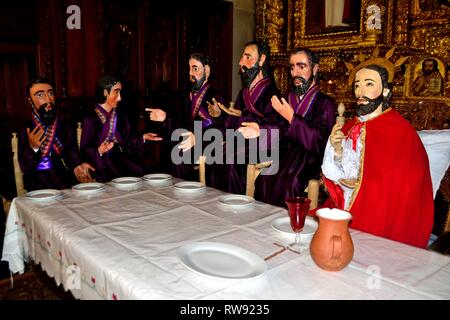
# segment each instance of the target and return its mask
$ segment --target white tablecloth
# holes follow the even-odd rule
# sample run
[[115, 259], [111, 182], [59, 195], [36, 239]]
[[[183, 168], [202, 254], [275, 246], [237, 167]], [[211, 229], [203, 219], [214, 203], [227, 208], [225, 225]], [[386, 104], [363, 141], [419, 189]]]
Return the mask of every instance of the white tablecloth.
[[[239, 246], [264, 258], [279, 250], [275, 243], [289, 243], [292, 239], [271, 228], [271, 223], [275, 218], [288, 215], [285, 209], [257, 202], [254, 207], [240, 211], [231, 211], [218, 203], [218, 198], [223, 192], [208, 187], [204, 193], [181, 195], [172, 187], [156, 188], [144, 183], [135, 191], [121, 191], [108, 184], [104, 193], [88, 197], [76, 195], [72, 190], [64, 190], [62, 198], [49, 202], [37, 202], [22, 196], [14, 199], [8, 216], [2, 260], [8, 260], [12, 272], [23, 272], [25, 261], [29, 258], [41, 264], [42, 268], [60, 284], [71, 290], [76, 298], [87, 299], [450, 299], [450, 258], [436, 253], [351, 230], [355, 248], [354, 258], [348, 267], [338, 272], [328, 272], [316, 267], [307, 249], [301, 255], [286, 251], [268, 260], [268, 271], [259, 278], [248, 280], [229, 280], [215, 279], [190, 271], [177, 257], [176, 248], [194, 241], [206, 241], [221, 242]], [[74, 274], [79, 276], [79, 289], [74, 281]]]

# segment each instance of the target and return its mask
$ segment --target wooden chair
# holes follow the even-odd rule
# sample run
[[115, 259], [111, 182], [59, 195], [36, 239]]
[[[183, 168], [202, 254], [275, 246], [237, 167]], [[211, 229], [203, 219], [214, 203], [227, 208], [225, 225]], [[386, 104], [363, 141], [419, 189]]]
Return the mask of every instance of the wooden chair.
[[206, 186], [205, 168], [206, 166], [206, 156], [201, 155], [199, 158], [199, 181], [202, 185]]
[[13, 155], [13, 162], [15, 179], [17, 196], [25, 195], [26, 191], [24, 188], [23, 178], [23, 174], [20, 167], [18, 159], [18, 140], [17, 133], [13, 132], [12, 134], [12, 138], [11, 143]]
[[[254, 164], [249, 164], [247, 167], [247, 176], [246, 195], [254, 198], [255, 182], [262, 169], [270, 166], [272, 162], [268, 161], [269, 162], [265, 162]], [[310, 209], [314, 209], [317, 208], [318, 204], [320, 181], [315, 179], [311, 179], [308, 184], [308, 186], [304, 191], [308, 193], [308, 197], [311, 201], [310, 205]], [[337, 108], [338, 114], [336, 118], [336, 122], [343, 124], [345, 123], [344, 111], [345, 113], [345, 105], [341, 102]]]
[[80, 149], [81, 138], [82, 132], [82, 126], [81, 122], [78, 122], [77, 125], [77, 140], [78, 148]]
[[[254, 197], [255, 187], [255, 183], [256, 179], [260, 174], [262, 169], [270, 167], [272, 161], [265, 162], [254, 164], [248, 164], [247, 167], [246, 195], [250, 197]], [[307, 187], [304, 191], [307, 192], [307, 196], [311, 201], [310, 205], [310, 209], [315, 209], [318, 205], [319, 193], [320, 181], [315, 179], [310, 179]]]
[[254, 197], [255, 187], [255, 183], [256, 179], [259, 175], [260, 174], [262, 169], [270, 167], [272, 163], [272, 161], [265, 161], [267, 162], [263, 162], [254, 164], [248, 164], [247, 167], [246, 191], [246, 195], [250, 197]]

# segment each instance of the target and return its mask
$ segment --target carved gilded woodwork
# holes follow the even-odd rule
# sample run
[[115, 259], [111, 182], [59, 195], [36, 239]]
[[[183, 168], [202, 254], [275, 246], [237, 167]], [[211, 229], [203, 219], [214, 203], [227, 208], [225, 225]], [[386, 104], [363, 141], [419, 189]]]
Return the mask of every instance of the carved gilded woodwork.
[[266, 20], [265, 30], [267, 42], [270, 48], [271, 48], [271, 52], [275, 53], [282, 52], [285, 46], [283, 41], [287, 34], [284, 32], [284, 27], [286, 23], [284, 16], [284, 5], [283, 0], [271, 0], [269, 5], [266, 8], [265, 16]]
[[[358, 30], [351, 30], [328, 33], [307, 34], [308, 17], [307, 13], [308, 1], [318, 0], [286, 0], [282, 1], [256, 0], [256, 39], [267, 40], [274, 53], [270, 60], [278, 86], [284, 94], [290, 89], [290, 79], [288, 62], [290, 50], [300, 47], [309, 47], [318, 53], [321, 59], [320, 70], [322, 77], [321, 87], [324, 92], [334, 97], [337, 103], [342, 102], [346, 105], [346, 116], [351, 116], [354, 111], [354, 94], [347, 84], [349, 74], [344, 62], [356, 63], [361, 55], [370, 56], [377, 46], [380, 51], [380, 55], [384, 55], [389, 49], [396, 45], [393, 61], [405, 56], [411, 57], [402, 66], [397, 68], [393, 82], [393, 96], [390, 104], [402, 113], [417, 129], [432, 128], [447, 128], [450, 124], [450, 88], [443, 90], [442, 95], [431, 97], [415, 96], [412, 90], [421, 62], [426, 58], [433, 58], [439, 61], [439, 70], [443, 77], [443, 86], [449, 87], [450, 79], [446, 79], [445, 68], [450, 65], [450, 5], [441, 5], [437, 8], [425, 8], [420, 0], [361, 0], [361, 5]], [[283, 34], [278, 35], [268, 34], [269, 21], [273, 21], [275, 27], [269, 30], [277, 30]], [[280, 20], [274, 20], [273, 15], [276, 12], [280, 13]]]

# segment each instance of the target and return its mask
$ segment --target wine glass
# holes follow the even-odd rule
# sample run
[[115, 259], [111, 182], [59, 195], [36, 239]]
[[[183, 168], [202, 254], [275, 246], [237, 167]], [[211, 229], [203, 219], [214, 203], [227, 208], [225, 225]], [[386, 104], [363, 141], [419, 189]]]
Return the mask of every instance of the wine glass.
[[295, 251], [299, 253], [301, 252], [300, 241], [300, 234], [303, 229], [305, 222], [306, 215], [309, 209], [311, 200], [305, 197], [299, 196], [293, 197], [287, 197], [285, 200], [288, 207], [288, 211], [290, 219], [291, 228], [295, 233], [295, 242], [287, 246], [291, 248]]

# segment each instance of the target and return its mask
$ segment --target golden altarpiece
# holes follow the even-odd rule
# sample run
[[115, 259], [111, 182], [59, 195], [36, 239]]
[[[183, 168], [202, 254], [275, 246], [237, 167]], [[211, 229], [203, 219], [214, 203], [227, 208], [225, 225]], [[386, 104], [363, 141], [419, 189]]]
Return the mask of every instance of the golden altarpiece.
[[[353, 91], [348, 84], [350, 71], [347, 65], [357, 65], [377, 51], [379, 57], [389, 56], [395, 48], [390, 60], [394, 62], [403, 61], [396, 69], [394, 80], [393, 95], [389, 103], [404, 116], [417, 130], [430, 129], [450, 129], [450, 0], [260, 0], [256, 0], [256, 39], [266, 41], [271, 49], [270, 61], [278, 87], [286, 94], [291, 86], [288, 61], [290, 52], [296, 48], [308, 47], [320, 55], [321, 90], [333, 97], [337, 103], [343, 102], [346, 107], [346, 117], [354, 116], [355, 100]], [[435, 215], [435, 223], [438, 231], [450, 231], [450, 169], [441, 182], [440, 188], [445, 202], [435, 202], [436, 209], [444, 214]], [[429, 90], [423, 90], [418, 84], [423, 77], [422, 68], [427, 63], [433, 65], [433, 77], [428, 79]], [[341, 5], [340, 9], [333, 7]]]
[[[377, 50], [382, 57], [395, 46], [392, 62], [404, 57], [408, 57], [402, 65], [397, 67], [391, 104], [418, 129], [438, 129], [449, 128], [450, 122], [450, 2], [441, 1], [405, 0], [337, 0], [330, 1], [320, 0], [256, 0], [256, 38], [267, 42], [271, 49], [271, 63], [278, 86], [285, 93], [290, 87], [288, 60], [289, 54], [294, 48], [307, 47], [317, 52], [321, 58], [320, 68], [322, 77], [321, 86], [323, 91], [335, 98], [337, 103], [343, 102], [347, 109], [346, 116], [354, 115], [354, 95], [347, 83], [349, 73], [346, 62], [356, 65]], [[423, 62], [428, 59], [434, 60], [437, 77], [433, 92], [418, 92], [416, 81], [421, 74]], [[327, 12], [342, 15], [332, 8], [326, 7], [339, 2], [348, 6], [340, 21], [327, 20]]]

